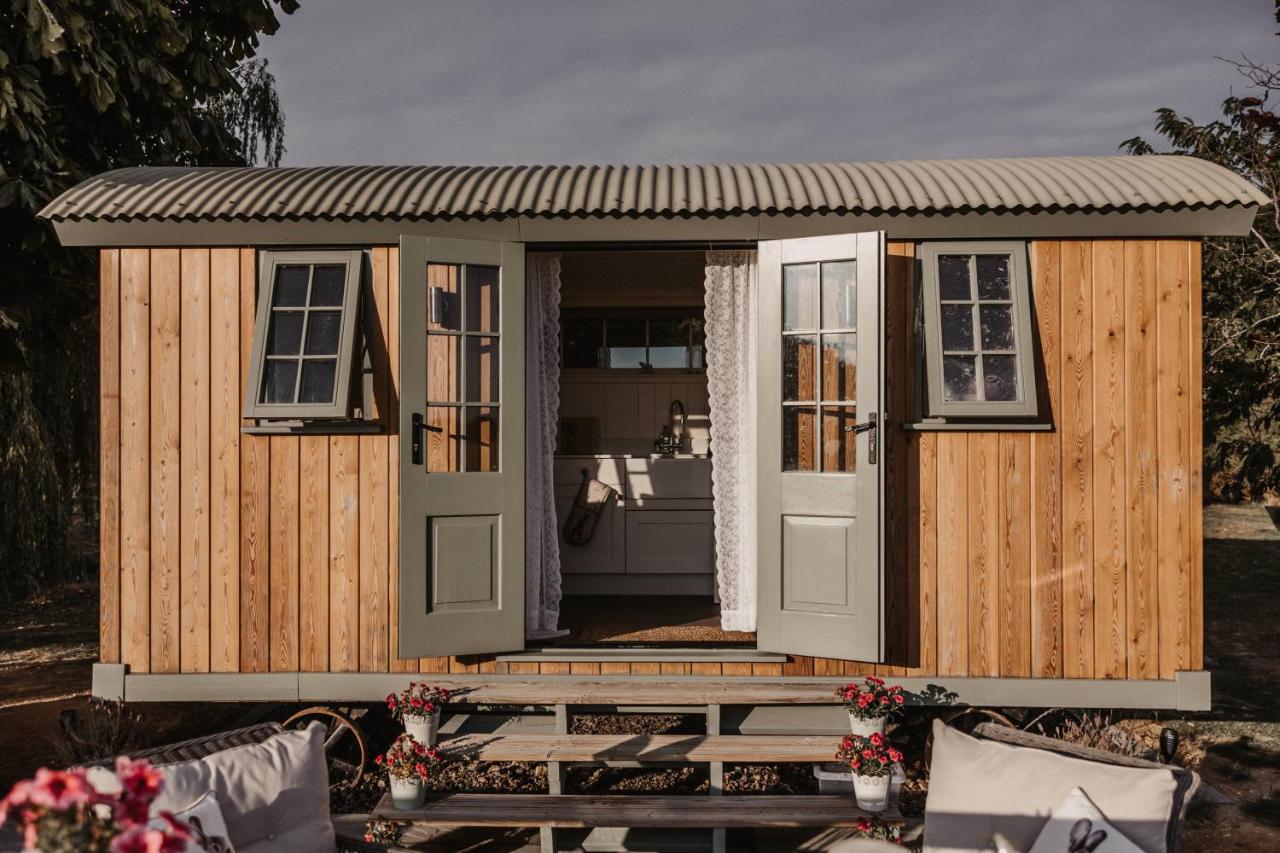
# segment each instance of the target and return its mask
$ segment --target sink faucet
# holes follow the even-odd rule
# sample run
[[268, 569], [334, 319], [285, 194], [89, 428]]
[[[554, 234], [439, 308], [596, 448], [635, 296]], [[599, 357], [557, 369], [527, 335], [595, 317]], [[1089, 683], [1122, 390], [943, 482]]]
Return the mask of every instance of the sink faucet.
[[[687, 415], [683, 402], [675, 398], [670, 404], [669, 413], [669, 424], [664, 427], [661, 435], [655, 444], [657, 451], [665, 455], [674, 455], [682, 450], [687, 437]], [[677, 434], [677, 425], [676, 420], [677, 412], [679, 416], [679, 431]]]

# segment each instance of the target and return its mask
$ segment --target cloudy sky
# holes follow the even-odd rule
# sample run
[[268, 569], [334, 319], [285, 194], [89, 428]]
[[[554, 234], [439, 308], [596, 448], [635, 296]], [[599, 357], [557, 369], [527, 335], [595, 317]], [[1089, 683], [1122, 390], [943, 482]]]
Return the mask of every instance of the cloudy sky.
[[1214, 56], [1280, 60], [1280, 45], [1268, 0], [685, 0], [506, 0], [302, 0], [302, 10], [284, 18], [280, 32], [263, 43], [287, 117], [285, 164], [736, 162], [1116, 153], [1118, 142], [1151, 128], [1153, 108], [1169, 105], [1206, 120], [1241, 78]]

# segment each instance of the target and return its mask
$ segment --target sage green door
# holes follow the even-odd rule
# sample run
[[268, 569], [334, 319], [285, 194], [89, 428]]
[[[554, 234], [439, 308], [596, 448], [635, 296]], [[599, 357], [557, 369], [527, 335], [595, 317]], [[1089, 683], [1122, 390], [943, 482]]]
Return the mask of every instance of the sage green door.
[[879, 660], [881, 652], [881, 508], [882, 480], [879, 448], [883, 426], [882, 355], [883, 234], [875, 232], [759, 243], [758, 457], [757, 528], [758, 564], [758, 647], [763, 650], [811, 656], [868, 661]]
[[400, 542], [399, 653], [401, 658], [487, 653], [524, 648], [524, 244], [404, 236], [400, 245]]

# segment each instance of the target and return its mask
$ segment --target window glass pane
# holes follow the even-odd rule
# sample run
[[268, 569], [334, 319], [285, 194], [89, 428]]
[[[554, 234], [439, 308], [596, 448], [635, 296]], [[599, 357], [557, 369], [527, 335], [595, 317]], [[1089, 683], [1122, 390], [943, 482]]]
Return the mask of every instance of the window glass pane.
[[811, 330], [817, 328], [817, 286], [818, 264], [803, 264], [785, 266], [783, 272], [783, 330]]
[[972, 299], [969, 277], [969, 256], [959, 255], [943, 255], [938, 258], [939, 290], [940, 298], [944, 300], [967, 300]]
[[974, 356], [949, 356], [943, 356], [943, 372], [945, 400], [950, 401], [971, 401], [977, 399], [976, 367]]
[[490, 266], [467, 265], [466, 269], [467, 331], [499, 332], [499, 268]]
[[997, 350], [1014, 350], [1014, 338], [1012, 314], [1012, 306], [1006, 304], [980, 305], [982, 349], [986, 351]]
[[1016, 371], [1016, 358], [1012, 355], [983, 355], [983, 364], [985, 399], [989, 401], [1018, 401], [1018, 393]]
[[807, 401], [816, 399], [816, 340], [814, 336], [783, 336], [783, 401]]
[[311, 289], [310, 306], [342, 306], [347, 270], [345, 265], [320, 265], [315, 267]]
[[850, 329], [856, 327], [856, 261], [841, 261], [822, 264], [822, 328], [827, 329]]
[[261, 399], [261, 403], [281, 403], [290, 404], [294, 403], [295, 382], [297, 373], [298, 362], [292, 358], [282, 360], [268, 360], [265, 365], [263, 386]]
[[456, 331], [461, 331], [461, 304], [458, 292], [459, 269], [457, 265], [434, 263], [429, 263], [427, 267], [428, 305], [428, 329]]
[[694, 369], [706, 369], [705, 320], [700, 316], [691, 319], [693, 337], [691, 365]]
[[968, 304], [943, 304], [941, 308], [942, 346], [945, 351], [974, 351], [974, 338], [972, 312], [972, 306]]
[[466, 411], [466, 463], [465, 470], [471, 472], [494, 472], [498, 470], [499, 433], [498, 408], [467, 406]]
[[649, 325], [649, 360], [652, 368], [686, 368], [687, 360], [690, 321], [686, 319], [653, 319]]
[[276, 267], [276, 284], [272, 303], [274, 307], [300, 307], [306, 304], [307, 285], [310, 272], [310, 267], [306, 265], [281, 265]]
[[297, 355], [300, 351], [304, 312], [298, 311], [272, 311], [266, 351], [268, 355]]
[[427, 401], [432, 402], [462, 402], [461, 385], [460, 354], [463, 340], [460, 336], [427, 335]]
[[841, 334], [823, 334], [822, 339], [822, 400], [856, 400], [856, 335], [851, 332]]
[[606, 333], [608, 348], [608, 366], [614, 368], [640, 368], [646, 365], [645, 340], [645, 321], [632, 319], [608, 319], [606, 327]]
[[823, 407], [821, 416], [822, 438], [822, 471], [827, 472], [853, 472], [856, 468], [856, 445], [857, 435], [850, 429], [857, 424], [856, 408], [851, 407]]
[[564, 323], [564, 367], [569, 368], [595, 368], [604, 367], [603, 354], [603, 320], [598, 318], [565, 318]]
[[317, 360], [310, 359], [303, 361], [298, 403], [332, 403], [334, 396], [334, 385], [336, 374], [336, 360], [329, 359]]
[[484, 336], [467, 336], [466, 341], [466, 382], [467, 386], [466, 401], [471, 402], [499, 402], [499, 338]]
[[312, 311], [308, 314], [305, 348], [304, 353], [308, 355], [334, 355], [338, 353], [341, 324], [341, 312], [331, 311]]
[[460, 418], [461, 409], [457, 407], [428, 407], [426, 411], [425, 430], [426, 469], [430, 473], [458, 472], [462, 470], [462, 440]]
[[793, 407], [783, 407], [783, 439], [782, 470], [787, 471], [816, 471], [816, 410], [811, 407]]
[[1006, 255], [976, 255], [976, 271], [978, 283], [978, 294], [980, 299], [987, 300], [1006, 300], [1010, 298], [1009, 259]]

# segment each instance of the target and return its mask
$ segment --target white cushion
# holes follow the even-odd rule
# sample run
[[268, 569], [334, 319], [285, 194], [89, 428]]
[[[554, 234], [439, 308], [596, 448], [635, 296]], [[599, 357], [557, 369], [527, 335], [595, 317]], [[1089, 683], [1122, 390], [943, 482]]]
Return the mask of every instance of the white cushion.
[[[187, 850], [213, 853], [236, 853], [230, 841], [228, 831], [215, 791], [209, 790], [193, 803], [173, 814], [175, 819], [187, 825], [192, 833]], [[162, 819], [152, 820], [152, 826], [161, 827], [164, 823]]]
[[1082, 789], [1078, 787], [1073, 789], [1053, 813], [1028, 853], [1067, 853], [1074, 850], [1090, 853], [1142, 853], [1141, 849], [1134, 844], [1117, 828], [1110, 823], [1105, 816]]
[[980, 740], [951, 729], [935, 719], [933, 730], [934, 744], [926, 806], [925, 853], [966, 853], [992, 850], [992, 838], [999, 832], [1018, 850], [1029, 850], [1054, 811], [1075, 787], [1083, 788], [1116, 827], [1145, 853], [1166, 853], [1166, 830], [1172, 815], [1177, 781], [1169, 771], [1102, 764], [1045, 751]]
[[[165, 810], [176, 812], [194, 803], [208, 791], [215, 791], [234, 849], [240, 853], [289, 853], [302, 850], [326, 853], [337, 851], [334, 831], [330, 820], [327, 765], [324, 753], [324, 726], [315, 722], [305, 730], [293, 730], [272, 736], [261, 743], [231, 748], [197, 760], [162, 765], [165, 785], [152, 807], [153, 815]], [[97, 767], [89, 772], [90, 781], [100, 793], [117, 793], [121, 788], [112, 771]]]

